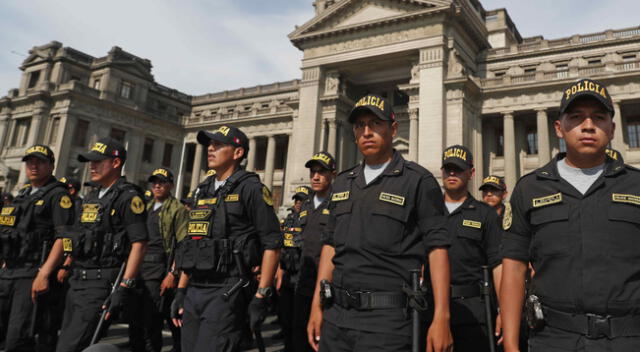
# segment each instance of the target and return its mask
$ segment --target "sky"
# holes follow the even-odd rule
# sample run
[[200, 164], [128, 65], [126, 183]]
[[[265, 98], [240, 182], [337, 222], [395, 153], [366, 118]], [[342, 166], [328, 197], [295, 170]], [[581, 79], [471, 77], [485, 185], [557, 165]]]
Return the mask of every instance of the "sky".
[[[4, 96], [8, 90], [18, 86], [21, 72], [18, 68], [33, 46], [42, 45], [54, 40], [96, 57], [105, 56], [112, 46], [117, 46], [137, 56], [150, 59], [153, 65], [152, 72], [157, 82], [188, 94], [197, 95], [299, 78], [301, 53], [289, 42], [287, 35], [314, 16], [312, 0], [114, 0], [107, 1], [87, 0], [5, 0], [0, 2], [0, 96]], [[480, 0], [486, 10], [506, 7], [523, 37], [541, 35], [550, 39], [640, 25], [640, 0]]]

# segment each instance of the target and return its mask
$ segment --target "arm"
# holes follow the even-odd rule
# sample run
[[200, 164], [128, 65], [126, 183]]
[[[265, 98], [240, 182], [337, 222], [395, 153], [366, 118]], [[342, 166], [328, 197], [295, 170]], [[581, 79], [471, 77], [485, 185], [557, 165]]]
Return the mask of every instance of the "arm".
[[56, 239], [52, 247], [46, 260], [40, 268], [32, 284], [31, 297], [34, 302], [38, 294], [46, 292], [49, 287], [49, 277], [59, 265], [61, 263], [63, 256], [62, 239]]
[[434, 299], [434, 312], [433, 321], [428, 331], [427, 340], [427, 351], [450, 351], [453, 343], [450, 327], [450, 270], [449, 265], [448, 250], [444, 248], [436, 248], [430, 251], [428, 258], [430, 269], [431, 281]]
[[335, 251], [334, 247], [325, 244], [322, 248], [319, 264], [315, 290], [313, 296], [309, 321], [307, 327], [307, 331], [309, 343], [313, 347], [315, 351], [318, 351], [323, 315], [320, 299], [320, 282], [323, 280], [332, 281], [334, 266], [332, 260], [335, 255]]
[[[261, 267], [261, 273], [259, 285], [260, 288], [264, 288], [272, 286], [277, 267], [278, 267], [280, 250], [278, 249], [266, 249], [264, 252]], [[263, 296], [256, 292], [256, 297], [263, 298]]]
[[527, 264], [521, 261], [505, 258], [503, 261], [503, 278], [500, 293], [500, 298], [502, 321], [504, 333], [504, 340], [505, 352], [512, 352], [519, 351], [519, 337], [522, 307], [524, 302], [524, 284]]
[[[147, 246], [147, 241], [141, 241], [132, 243], [130, 253], [128, 257], [125, 272], [122, 279], [131, 279], [137, 277], [138, 271], [143, 259], [146, 252]], [[124, 284], [120, 284], [124, 287]]]

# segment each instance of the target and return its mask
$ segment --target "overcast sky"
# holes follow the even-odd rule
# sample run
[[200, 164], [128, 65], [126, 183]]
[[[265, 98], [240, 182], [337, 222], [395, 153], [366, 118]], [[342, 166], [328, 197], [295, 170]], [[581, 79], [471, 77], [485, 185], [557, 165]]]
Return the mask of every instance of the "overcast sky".
[[[57, 40], [68, 46], [98, 57], [106, 55], [110, 48], [116, 45], [138, 56], [150, 59], [153, 65], [153, 74], [159, 83], [193, 95], [298, 78], [301, 53], [287, 40], [287, 34], [313, 16], [312, 0], [113, 0], [107, 1], [85, 0], [2, 0], [0, 4], [0, 96], [19, 84], [20, 72], [18, 68], [31, 47]], [[639, 25], [640, 0], [480, 0], [486, 9], [506, 7], [523, 37], [542, 35], [549, 39]]]

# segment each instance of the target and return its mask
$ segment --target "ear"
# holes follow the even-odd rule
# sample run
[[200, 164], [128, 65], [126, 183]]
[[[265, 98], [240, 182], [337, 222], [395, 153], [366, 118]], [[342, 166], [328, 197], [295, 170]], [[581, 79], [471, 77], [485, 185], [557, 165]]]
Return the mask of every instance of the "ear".
[[121, 168], [123, 164], [122, 159], [118, 157], [114, 158], [113, 157], [112, 162], [113, 168]]
[[398, 123], [399, 122], [395, 121], [391, 124], [392, 132], [392, 137], [396, 138], [395, 137], [397, 136], [398, 128]]
[[473, 178], [475, 174], [475, 168], [471, 168], [470, 173], [470, 178]]
[[245, 154], [245, 150], [244, 147], [236, 147], [233, 155], [234, 160], [241, 160]]
[[554, 122], [554, 127], [556, 134], [557, 137], [563, 140], [564, 136], [562, 129], [562, 125], [561, 120], [562, 122], [562, 115], [559, 119]]

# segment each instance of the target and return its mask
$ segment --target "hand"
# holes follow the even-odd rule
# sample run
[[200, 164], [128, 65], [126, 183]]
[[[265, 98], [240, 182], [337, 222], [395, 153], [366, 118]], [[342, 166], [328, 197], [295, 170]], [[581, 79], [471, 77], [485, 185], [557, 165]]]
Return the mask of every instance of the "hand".
[[427, 352], [449, 352], [453, 351], [453, 341], [448, 320], [439, 319], [435, 319], [432, 323], [428, 330], [427, 339]]
[[254, 330], [260, 327], [266, 318], [269, 308], [267, 298], [260, 298], [256, 296], [252, 300], [249, 305], [248, 311], [249, 315], [250, 323], [250, 329]]
[[501, 345], [503, 342], [504, 338], [502, 335], [502, 325], [501, 316], [499, 313], [496, 318], [495, 329], [495, 336], [499, 338], [499, 339], [497, 342], [498, 345]]
[[316, 351], [318, 351], [319, 347], [320, 336], [323, 319], [323, 313], [321, 308], [314, 305], [311, 311], [307, 327], [308, 341], [312, 348]]
[[280, 292], [283, 281], [284, 270], [282, 270], [279, 266], [278, 269], [276, 273], [275, 282], [275, 286], [276, 290], [278, 293]]
[[178, 288], [175, 295], [174, 299], [171, 304], [170, 315], [174, 326], [178, 327], [182, 327], [182, 316], [184, 312], [184, 301], [186, 294], [186, 288]]
[[70, 273], [69, 270], [65, 269], [59, 269], [57, 273], [57, 281], [60, 283], [64, 283], [64, 281], [68, 278]]
[[166, 291], [174, 289], [176, 286], [176, 281], [174, 275], [170, 271], [163, 280], [160, 287], [160, 296], [163, 296]]
[[105, 301], [102, 307], [103, 310], [108, 310], [105, 316], [105, 320], [109, 320], [112, 314], [116, 314], [120, 312], [124, 308], [129, 296], [130, 290], [129, 288], [122, 286], [118, 286]]
[[39, 271], [32, 284], [31, 294], [32, 302], [36, 300], [38, 295], [47, 292], [49, 288], [49, 284], [48, 275], [46, 275], [40, 271]]

